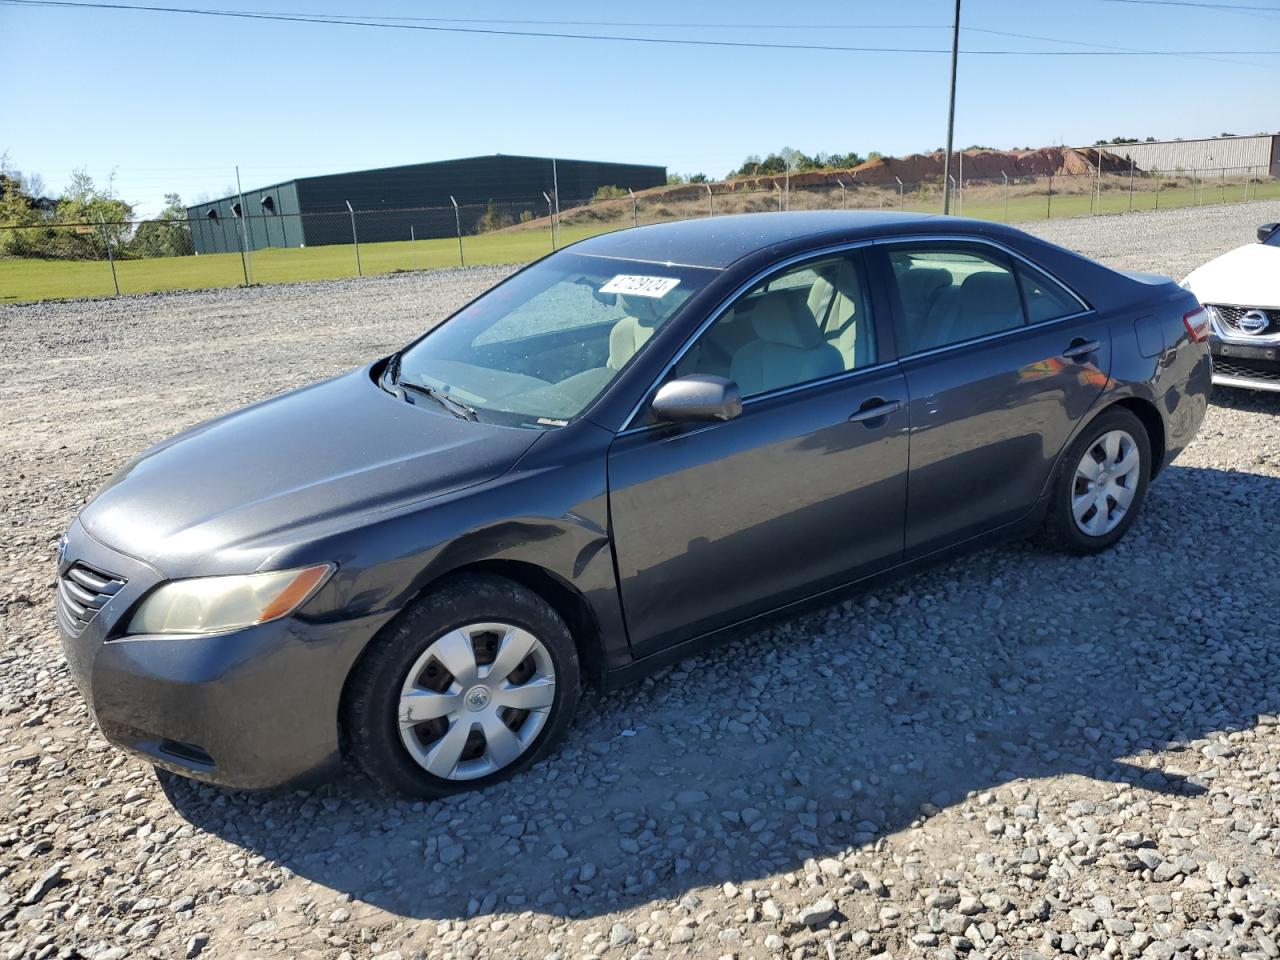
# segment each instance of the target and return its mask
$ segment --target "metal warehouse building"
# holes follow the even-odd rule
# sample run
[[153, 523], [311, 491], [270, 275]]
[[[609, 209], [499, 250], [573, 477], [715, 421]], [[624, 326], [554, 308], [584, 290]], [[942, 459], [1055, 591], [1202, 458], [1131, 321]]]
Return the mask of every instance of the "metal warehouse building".
[[240, 248], [241, 215], [248, 248], [312, 246], [353, 242], [348, 202], [356, 213], [360, 243], [417, 238], [452, 236], [456, 229], [451, 197], [461, 206], [461, 230], [472, 233], [484, 214], [484, 205], [492, 200], [514, 219], [527, 210], [532, 217], [547, 213], [543, 194], [553, 195], [557, 182], [563, 205], [588, 199], [602, 186], [640, 189], [666, 184], [666, 168], [661, 166], [500, 155], [492, 155], [294, 179], [187, 208], [196, 253], [235, 252]]
[[1144, 171], [1182, 172], [1223, 170], [1240, 175], [1280, 177], [1280, 134], [1252, 136], [1107, 145], [1107, 150], [1132, 159], [1138, 168]]

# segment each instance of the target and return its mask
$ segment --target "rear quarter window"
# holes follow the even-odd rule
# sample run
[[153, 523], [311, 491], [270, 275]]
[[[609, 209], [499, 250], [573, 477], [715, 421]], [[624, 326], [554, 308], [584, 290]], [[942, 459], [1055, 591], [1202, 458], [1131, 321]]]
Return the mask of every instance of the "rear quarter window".
[[1018, 263], [1016, 269], [1025, 302], [1028, 322], [1034, 324], [1080, 313], [1084, 308], [1078, 298], [1042, 272], [1026, 264]]

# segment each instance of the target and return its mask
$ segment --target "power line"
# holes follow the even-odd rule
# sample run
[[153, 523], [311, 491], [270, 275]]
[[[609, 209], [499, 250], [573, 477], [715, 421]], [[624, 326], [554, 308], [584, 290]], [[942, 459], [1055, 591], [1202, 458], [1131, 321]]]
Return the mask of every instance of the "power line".
[[[1137, 48], [1039, 35], [962, 26], [960, 30], [971, 32], [1012, 38], [1050, 42], [1137, 54], [1143, 54], [1152, 52], [1143, 48]], [[1197, 59], [1208, 62], [1224, 63], [1236, 66], [1247, 65], [1253, 67], [1272, 69], [1280, 69], [1280, 64], [1260, 63], [1187, 52], [1185, 56], [1191, 59]]]
[[898, 30], [921, 29], [949, 29], [947, 24], [875, 24], [723, 22], [719, 23], [693, 22], [618, 21], [496, 18], [459, 18], [377, 15], [355, 15], [325, 14], [328, 18], [341, 21], [352, 20], [396, 21], [453, 24], [519, 25], [539, 26], [593, 26], [597, 27], [683, 29], [833, 29]]
[[1164, 6], [1173, 6], [1222, 11], [1241, 11], [1260, 12], [1276, 14], [1280, 12], [1280, 7], [1234, 4], [1199, 2], [1195, 0], [1101, 0], [1101, 2]]
[[[838, 52], [950, 55], [949, 48], [889, 47], [775, 43], [760, 41], [738, 41], [515, 30], [486, 27], [469, 27], [385, 22], [351, 19], [335, 19], [322, 15], [290, 15], [242, 11], [112, 3], [93, 3], [74, 0], [0, 0], [0, 4], [15, 6], [147, 12], [277, 22], [321, 24], [382, 29], [552, 39], [625, 42], [661, 45]], [[960, 51], [968, 56], [1136, 57], [1151, 56], [1188, 56], [1192, 50], [1038, 50], [970, 49]], [[1233, 50], [1193, 51], [1200, 55], [1239, 56], [1278, 56], [1280, 50]], [[1113, 2], [1174, 2], [1174, 0], [1109, 0]]]

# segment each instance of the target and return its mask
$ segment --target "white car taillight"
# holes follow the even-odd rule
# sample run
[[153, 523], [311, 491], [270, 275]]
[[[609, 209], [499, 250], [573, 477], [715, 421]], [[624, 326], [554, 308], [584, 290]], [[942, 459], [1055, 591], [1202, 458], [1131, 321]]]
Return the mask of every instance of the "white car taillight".
[[1204, 307], [1201, 306], [1183, 315], [1183, 322], [1193, 342], [1203, 342], [1208, 339], [1210, 328], [1209, 316]]

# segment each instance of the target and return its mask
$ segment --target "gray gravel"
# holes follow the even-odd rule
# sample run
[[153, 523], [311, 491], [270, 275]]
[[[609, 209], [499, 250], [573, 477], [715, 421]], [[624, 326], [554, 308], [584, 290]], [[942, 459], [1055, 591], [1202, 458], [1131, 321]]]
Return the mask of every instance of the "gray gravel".
[[[1280, 529], [1280, 398], [1220, 394], [1196, 442], [1154, 487], [1141, 519], [1117, 550], [1095, 559], [1064, 559], [1021, 544], [983, 551], [769, 630], [745, 632], [723, 648], [617, 693], [589, 697], [563, 751], [511, 783], [442, 804], [404, 803], [381, 796], [355, 775], [315, 792], [249, 796], [167, 779], [109, 748], [96, 733], [60, 659], [52, 615], [54, 541], [76, 509], [124, 457], [186, 425], [288, 387], [345, 369], [401, 342], [504, 274], [497, 268], [368, 280], [0, 309], [0, 499], [4, 529], [0, 599], [0, 957], [302, 957], [577, 958], [1128, 957], [1280, 957], [1280, 809], [1280, 620], [1272, 588]], [[1118, 266], [1183, 274], [1203, 259], [1250, 239], [1256, 222], [1280, 219], [1280, 203], [1047, 223], [1035, 231]]]

